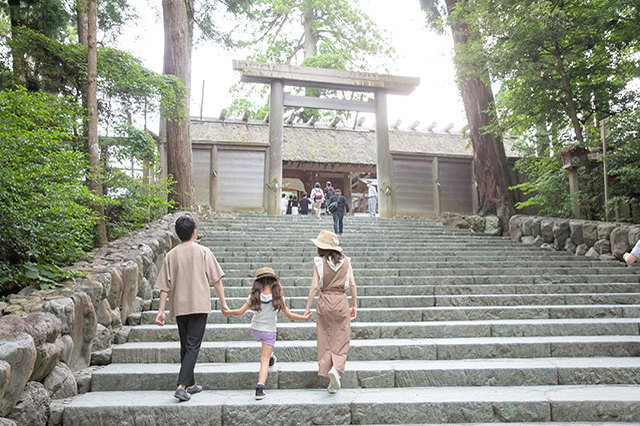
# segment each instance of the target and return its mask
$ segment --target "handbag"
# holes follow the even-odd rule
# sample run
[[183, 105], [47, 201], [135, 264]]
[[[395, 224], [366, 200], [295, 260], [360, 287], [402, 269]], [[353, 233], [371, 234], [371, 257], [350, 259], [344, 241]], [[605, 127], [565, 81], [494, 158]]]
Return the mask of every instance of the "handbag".
[[334, 213], [338, 208], [338, 201], [336, 200], [331, 202], [330, 202], [328, 206], [328, 210], [330, 213]]

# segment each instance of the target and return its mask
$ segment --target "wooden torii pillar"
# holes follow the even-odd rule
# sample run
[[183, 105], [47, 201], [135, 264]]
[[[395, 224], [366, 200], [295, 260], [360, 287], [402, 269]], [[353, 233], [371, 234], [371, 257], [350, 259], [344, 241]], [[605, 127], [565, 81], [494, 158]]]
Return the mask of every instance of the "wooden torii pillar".
[[[387, 112], [387, 94], [399, 94], [406, 95], [412, 92], [419, 83], [419, 78], [317, 68], [303, 67], [257, 62], [233, 60], [233, 69], [241, 72], [241, 82], [270, 84], [270, 92], [268, 171], [268, 181], [265, 186], [265, 207], [269, 215], [280, 215], [280, 198], [282, 181], [283, 139], [283, 110], [285, 106], [319, 109], [367, 112], [376, 114], [376, 153], [380, 208], [380, 218], [392, 218], [395, 213], [395, 199], [393, 165], [389, 143], [389, 134]], [[289, 95], [284, 93], [284, 86], [308, 87], [359, 92], [374, 92], [375, 102], [365, 102]]]

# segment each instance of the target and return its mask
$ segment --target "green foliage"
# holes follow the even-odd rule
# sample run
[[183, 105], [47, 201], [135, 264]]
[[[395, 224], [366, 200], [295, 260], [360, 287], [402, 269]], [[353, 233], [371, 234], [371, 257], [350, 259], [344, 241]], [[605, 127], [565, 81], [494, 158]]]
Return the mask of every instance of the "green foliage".
[[106, 203], [105, 213], [108, 218], [107, 225], [108, 238], [112, 240], [131, 232], [143, 225], [164, 215], [169, 208], [173, 206], [173, 202], [167, 200], [167, 195], [172, 185], [171, 181], [157, 183], [153, 185], [145, 184], [138, 179], [129, 176], [117, 169], [110, 169], [104, 178], [105, 185], [110, 188], [109, 192], [105, 195]]
[[116, 158], [121, 161], [133, 158], [138, 159], [145, 159], [149, 160], [151, 166], [157, 162], [157, 154], [156, 143], [150, 133], [144, 130], [140, 130], [129, 124], [124, 124], [116, 127], [115, 131], [117, 135], [125, 139], [126, 143], [116, 151]]
[[[131, 114], [146, 112], [161, 111], [171, 118], [178, 120], [183, 119], [187, 113], [184, 103], [186, 89], [175, 76], [155, 73], [144, 67], [139, 60], [124, 52], [111, 48], [98, 48], [98, 93], [99, 119], [104, 126], [127, 122]], [[27, 28], [15, 29], [9, 44], [14, 51], [29, 54], [31, 65], [26, 71], [26, 80], [31, 82], [30, 87], [38, 88], [48, 92], [68, 95], [79, 101], [86, 86], [86, 47], [78, 44], [57, 42]]]
[[40, 264], [28, 262], [16, 267], [4, 262], [0, 261], [0, 294], [6, 295], [30, 285], [43, 290], [54, 288], [61, 287], [63, 282], [72, 281], [84, 275], [84, 274], [74, 271], [67, 271], [55, 265], [47, 264]]
[[38, 93], [29, 93], [22, 89], [0, 92], [0, 239], [3, 243], [0, 247], [0, 260], [16, 265], [26, 262], [68, 262], [78, 259], [85, 250], [92, 247], [94, 218], [91, 210], [87, 206], [92, 200], [92, 196], [82, 181], [87, 169], [87, 161], [84, 155], [72, 149], [69, 143], [73, 137], [73, 129], [79, 113], [77, 106], [69, 99]]
[[60, 40], [64, 39], [66, 26], [70, 19], [70, 15], [66, 10], [63, 3], [59, 0], [20, 0], [15, 6], [8, 3], [10, 2], [0, 2], [0, 10], [11, 18], [10, 19], [14, 26], [20, 26], [30, 28], [50, 38]]

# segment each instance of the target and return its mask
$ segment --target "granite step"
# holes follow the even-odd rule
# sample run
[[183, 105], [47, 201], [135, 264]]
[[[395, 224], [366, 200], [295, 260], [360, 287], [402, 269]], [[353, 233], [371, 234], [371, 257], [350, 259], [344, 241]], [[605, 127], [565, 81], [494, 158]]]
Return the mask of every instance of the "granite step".
[[[514, 294], [444, 295], [422, 296], [358, 296], [358, 307], [365, 308], [415, 307], [442, 306], [503, 306], [526, 305], [573, 305], [596, 304], [640, 304], [640, 293], [558, 293], [556, 294]], [[307, 302], [307, 297], [294, 297], [288, 296], [287, 303], [290, 309], [305, 309]], [[247, 297], [229, 297], [225, 300], [231, 309], [238, 308], [247, 301]], [[211, 304], [213, 310], [220, 310], [220, 300], [212, 297]], [[151, 309], [158, 309], [160, 299], [153, 299]]]
[[[512, 306], [462, 307], [421, 307], [408, 309], [404, 308], [359, 308], [357, 315], [358, 322], [446, 321], [483, 320], [510, 319], [551, 319], [574, 318], [640, 318], [640, 305], [534, 305]], [[249, 323], [251, 319], [251, 313], [239, 316], [225, 316], [219, 311], [214, 311], [208, 315], [208, 322], [213, 324], [232, 323]], [[142, 311], [140, 318], [140, 324], [154, 324], [158, 310]], [[295, 322], [279, 314], [278, 323], [288, 323]], [[291, 311], [300, 315], [304, 314], [304, 309], [292, 309]], [[167, 315], [167, 323], [174, 323]], [[311, 309], [312, 313], [315, 313], [315, 309]]]
[[[640, 383], [640, 358], [564, 358], [508, 359], [480, 360], [400, 360], [390, 361], [348, 361], [347, 369], [341, 379], [342, 388], [400, 388], [422, 386], [512, 386], [636, 384]], [[110, 364], [94, 373], [91, 385], [93, 391], [173, 390], [180, 367], [179, 363], [133, 364]], [[197, 365], [195, 372], [197, 382], [208, 390], [243, 389], [254, 389], [260, 365], [258, 361], [249, 363], [202, 363]], [[317, 375], [317, 362], [280, 362], [271, 367], [266, 385], [268, 389], [302, 389], [327, 388], [328, 380]]]
[[359, 424], [465, 422], [558, 422], [612, 420], [640, 423], [640, 387], [625, 385], [574, 385], [568, 386], [449, 387], [424, 387], [396, 389], [392, 392], [385, 388], [345, 389], [332, 396], [324, 390], [268, 390], [268, 397], [256, 402], [249, 390], [206, 391], [193, 396], [189, 403], [177, 404], [171, 391], [91, 392], [80, 396], [68, 405], [64, 412], [64, 426], [131, 424], [174, 424], [178, 417], [183, 424], [211, 425], [272, 424]]
[[[351, 340], [348, 361], [406, 360], [437, 360], [507, 358], [585, 357], [640, 357], [640, 336], [613, 336], [557, 336], [511, 337], [451, 338], [441, 339], [402, 339], [398, 338]], [[150, 342], [130, 342], [112, 347], [112, 363], [180, 363], [179, 341], [152, 341]], [[253, 341], [203, 341], [198, 360], [201, 362], [227, 363], [240, 362], [257, 362], [261, 352], [261, 343]], [[315, 340], [285, 341], [277, 341], [274, 351], [280, 362], [308, 362], [317, 360], [316, 344]]]
[[[640, 335], [640, 318], [591, 318], [587, 319], [537, 319], [457, 321], [415, 322], [351, 322], [351, 339], [416, 338], [486, 337], [589, 335], [593, 336], [610, 335]], [[248, 340], [252, 339], [250, 325], [246, 323], [245, 324], [207, 324], [204, 336], [204, 341], [227, 341]], [[174, 341], [179, 339], [177, 325], [158, 326], [154, 324], [135, 326], [129, 333], [129, 341]], [[296, 322], [294, 323], [283, 323], [278, 326], [278, 340], [316, 340], [316, 324], [312, 322]]]

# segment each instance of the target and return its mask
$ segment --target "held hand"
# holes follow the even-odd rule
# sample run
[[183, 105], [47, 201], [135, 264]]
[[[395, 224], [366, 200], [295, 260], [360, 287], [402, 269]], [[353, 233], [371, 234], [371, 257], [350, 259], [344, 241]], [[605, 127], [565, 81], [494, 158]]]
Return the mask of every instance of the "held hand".
[[224, 303], [221, 307], [221, 311], [224, 316], [228, 316], [230, 312], [230, 310], [226, 303]]
[[156, 317], [155, 322], [156, 324], [160, 326], [164, 326], [165, 324], [165, 318], [166, 320], [165, 312], [163, 311], [159, 311]]
[[303, 316], [305, 321], [309, 321], [311, 319], [312, 315], [310, 311], [306, 311]]
[[350, 317], [351, 319], [355, 319], [356, 317], [356, 313], [357, 309], [354, 305], [354, 307], [351, 307], [350, 312]]

